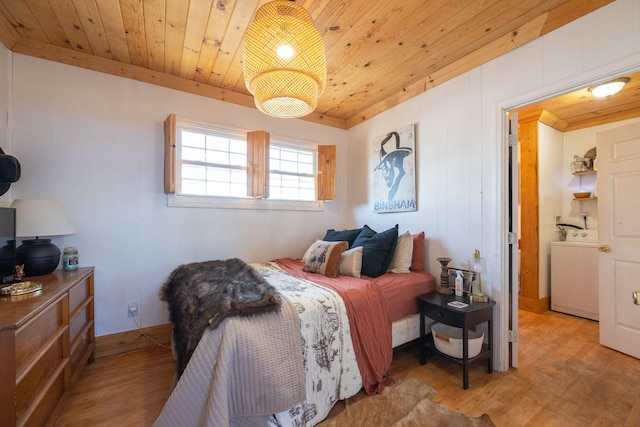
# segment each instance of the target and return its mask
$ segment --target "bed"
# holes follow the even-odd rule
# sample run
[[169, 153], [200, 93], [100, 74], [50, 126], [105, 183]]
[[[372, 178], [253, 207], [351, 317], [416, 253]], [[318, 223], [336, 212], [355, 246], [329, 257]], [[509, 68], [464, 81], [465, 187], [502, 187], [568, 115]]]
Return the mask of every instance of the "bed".
[[[342, 261], [336, 264], [343, 270], [334, 277], [321, 269], [309, 268], [313, 251], [308, 251], [302, 259], [283, 258], [263, 263], [254, 263], [249, 266], [274, 289], [283, 302], [279, 311], [223, 319], [217, 329], [206, 328], [196, 345], [155, 425], [159, 427], [175, 425], [236, 425], [313, 426], [323, 420], [337, 401], [353, 396], [363, 388], [369, 393], [381, 392], [392, 380], [387, 376], [394, 348], [419, 337], [419, 322], [416, 296], [436, 289], [434, 277], [419, 267], [398, 273], [387, 272], [373, 276], [351, 274], [343, 247], [338, 249]], [[397, 238], [392, 241], [395, 249], [400, 247], [401, 241]], [[411, 238], [424, 242], [424, 233]], [[256, 334], [243, 342], [244, 336]]]

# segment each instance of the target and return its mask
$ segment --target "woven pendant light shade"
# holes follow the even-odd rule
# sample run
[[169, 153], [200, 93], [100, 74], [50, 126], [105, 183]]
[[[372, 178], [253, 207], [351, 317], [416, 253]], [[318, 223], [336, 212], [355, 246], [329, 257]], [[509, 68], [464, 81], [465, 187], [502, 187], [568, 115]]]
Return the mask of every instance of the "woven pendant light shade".
[[315, 110], [318, 98], [325, 88], [326, 80], [326, 60], [324, 43], [319, 33], [315, 28], [311, 17], [305, 9], [291, 1], [277, 0], [268, 3], [259, 8], [244, 35], [243, 44], [244, 51], [243, 64], [244, 77], [247, 88], [254, 96], [255, 103], [258, 109], [268, 115], [283, 118], [293, 118], [305, 116]]

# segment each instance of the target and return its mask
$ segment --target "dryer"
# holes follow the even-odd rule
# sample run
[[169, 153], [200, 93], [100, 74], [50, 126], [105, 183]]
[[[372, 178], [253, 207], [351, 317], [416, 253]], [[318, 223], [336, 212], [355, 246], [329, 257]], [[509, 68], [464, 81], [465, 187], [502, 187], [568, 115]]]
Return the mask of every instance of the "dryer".
[[595, 320], [599, 320], [598, 273], [598, 237], [597, 230], [572, 230], [567, 232], [566, 241], [551, 242], [551, 310]]

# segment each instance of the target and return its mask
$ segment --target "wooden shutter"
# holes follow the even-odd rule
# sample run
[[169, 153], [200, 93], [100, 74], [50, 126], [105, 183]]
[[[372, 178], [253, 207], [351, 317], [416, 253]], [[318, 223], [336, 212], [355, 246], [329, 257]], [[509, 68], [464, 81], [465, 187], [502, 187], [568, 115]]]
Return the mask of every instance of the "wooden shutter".
[[270, 136], [268, 132], [264, 131], [247, 132], [248, 189], [248, 196], [256, 198], [269, 198], [269, 148]]
[[317, 199], [324, 201], [336, 200], [336, 145], [320, 145], [318, 148], [318, 167], [317, 190]]
[[176, 175], [176, 158], [177, 134], [176, 115], [172, 113], [167, 118], [164, 123], [165, 154], [164, 163], [164, 194], [175, 193], [176, 189], [176, 185], [175, 181]]

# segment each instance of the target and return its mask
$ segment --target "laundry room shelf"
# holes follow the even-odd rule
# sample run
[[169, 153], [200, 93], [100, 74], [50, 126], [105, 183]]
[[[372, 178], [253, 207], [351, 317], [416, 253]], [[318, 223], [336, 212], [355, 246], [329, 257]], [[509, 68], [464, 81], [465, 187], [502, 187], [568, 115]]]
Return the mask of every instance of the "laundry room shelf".
[[586, 171], [572, 172], [573, 175], [588, 175], [597, 174], [597, 171], [593, 170], [588, 170]]

